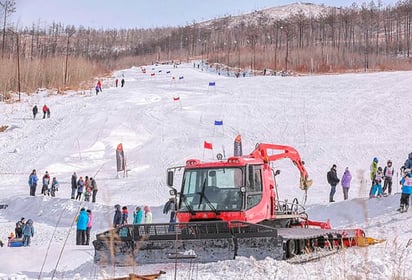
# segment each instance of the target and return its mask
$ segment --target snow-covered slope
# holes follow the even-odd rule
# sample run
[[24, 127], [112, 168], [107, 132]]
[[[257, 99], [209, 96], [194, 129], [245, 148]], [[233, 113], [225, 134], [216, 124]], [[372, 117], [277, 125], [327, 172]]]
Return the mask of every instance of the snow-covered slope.
[[[412, 234], [412, 227], [409, 221], [410, 213], [400, 214], [395, 210], [399, 205], [398, 173], [395, 178], [394, 195], [380, 199], [368, 199], [370, 162], [375, 156], [379, 158], [381, 167], [391, 158], [397, 171], [411, 151], [410, 141], [412, 137], [409, 100], [412, 77], [409, 72], [376, 73], [297, 77], [268, 76], [264, 77], [229, 78], [193, 68], [193, 64], [182, 64], [176, 69], [170, 65], [148, 66], [145, 75], [138, 66], [118, 72], [112, 77], [103, 80], [103, 92], [96, 96], [93, 91], [84, 93], [51, 94], [46, 91], [22, 97], [22, 102], [9, 104], [0, 103], [0, 125], [7, 125], [10, 129], [0, 133], [0, 204], [8, 204], [7, 209], [0, 209], [0, 237], [4, 242], [20, 217], [33, 219], [36, 232], [30, 248], [0, 248], [0, 277], [18, 279], [48, 279], [52, 277], [60, 279], [93, 279], [136, 272], [147, 273], [162, 270], [167, 272], [163, 279], [174, 279], [175, 264], [142, 266], [121, 268], [98, 267], [93, 264], [93, 246], [75, 246], [75, 228], [71, 226], [80, 207], [90, 208], [94, 214], [93, 235], [110, 227], [114, 204], [128, 205], [130, 212], [138, 205], [150, 205], [153, 209], [155, 223], [169, 220], [161, 211], [168, 197], [168, 188], [165, 182], [166, 167], [183, 164], [186, 159], [195, 158], [210, 160], [217, 152], [232, 155], [234, 136], [242, 134], [244, 152], [252, 151], [257, 142], [276, 143], [294, 146], [299, 151], [314, 182], [308, 194], [307, 207], [310, 219], [324, 221], [329, 219], [334, 227], [345, 228], [358, 227], [364, 229], [368, 236], [387, 239], [385, 243], [365, 248], [352, 248], [316, 262], [302, 265], [293, 265], [269, 259], [262, 261], [246, 258], [216, 264], [177, 264], [177, 279], [290, 279], [411, 279], [412, 274], [407, 265], [412, 253], [406, 245]], [[96, 204], [70, 200], [70, 176], [75, 171], [80, 176], [95, 176], [99, 189]], [[28, 174], [36, 168], [40, 177], [47, 171], [62, 183], [56, 197], [29, 197]], [[333, 163], [337, 164], [339, 177], [347, 165], [352, 172], [353, 179], [348, 201], [343, 201], [342, 191], [339, 187], [333, 204], [328, 203], [329, 186], [326, 181], [326, 173]], [[298, 173], [289, 162], [280, 161], [276, 167], [282, 170], [278, 183], [282, 199], [302, 199], [303, 195], [298, 186]], [[129, 170], [127, 179], [116, 173], [115, 150], [119, 142], [123, 144]], [[51, 119], [32, 118], [31, 109], [35, 103], [40, 107], [46, 103], [51, 109]], [[127, 80], [124, 88], [114, 88], [114, 78], [123, 76]], [[203, 149], [203, 141], [213, 142], [214, 152]], [[214, 120], [223, 120], [224, 126], [214, 127]], [[208, 86], [213, 81], [217, 86]]]

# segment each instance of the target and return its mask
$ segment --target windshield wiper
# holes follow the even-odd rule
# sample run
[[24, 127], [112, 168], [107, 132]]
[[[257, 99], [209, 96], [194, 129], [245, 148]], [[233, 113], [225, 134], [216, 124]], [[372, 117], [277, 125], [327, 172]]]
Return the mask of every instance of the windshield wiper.
[[204, 198], [207, 204], [216, 215], [220, 214], [219, 213], [217, 210], [206, 196], [205, 193], [206, 181], [206, 177], [204, 181], [203, 180], [202, 188], [201, 192], [198, 192], [199, 196], [200, 194], [199, 204], [198, 208], [200, 208], [200, 206], [202, 203], [202, 199]]
[[183, 194], [180, 195], [180, 196], [183, 202], [187, 209], [190, 213], [191, 215], [195, 215], [195, 213], [193, 209], [189, 204], [187, 201], [187, 199], [185, 195]]

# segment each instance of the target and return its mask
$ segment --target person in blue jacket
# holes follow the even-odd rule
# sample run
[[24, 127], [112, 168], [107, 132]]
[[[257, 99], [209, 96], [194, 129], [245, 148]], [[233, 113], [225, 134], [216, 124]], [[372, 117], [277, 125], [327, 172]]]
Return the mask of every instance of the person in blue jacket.
[[86, 245], [86, 237], [87, 225], [89, 221], [89, 217], [85, 209], [86, 208], [81, 208], [80, 212], [77, 218], [77, 224], [76, 241], [76, 245]]
[[32, 237], [34, 236], [34, 231], [33, 222], [31, 219], [27, 219], [29, 220], [24, 224], [22, 232], [23, 236], [23, 246], [28, 247], [26, 246], [30, 246], [31, 238]]
[[133, 215], [134, 219], [133, 220], [133, 224], [141, 224], [143, 220], [143, 209], [142, 211], [141, 207], [136, 207], [136, 210]]
[[401, 180], [400, 183], [402, 186], [402, 192], [400, 200], [400, 207], [397, 211], [403, 212], [407, 212], [409, 207], [409, 198], [412, 193], [412, 178], [411, 169], [408, 168], [404, 170], [404, 176]]
[[33, 170], [29, 176], [28, 185], [29, 183], [30, 191], [30, 196], [35, 196], [36, 189], [38, 180], [38, 178], [36, 174], [36, 170], [34, 168]]

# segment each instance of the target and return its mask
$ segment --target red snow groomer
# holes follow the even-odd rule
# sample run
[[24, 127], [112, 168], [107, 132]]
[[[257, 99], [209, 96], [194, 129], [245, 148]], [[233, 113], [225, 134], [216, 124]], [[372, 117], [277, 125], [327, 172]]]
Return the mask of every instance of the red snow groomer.
[[[310, 221], [303, 206], [295, 198], [292, 203], [278, 201], [276, 178], [280, 171], [272, 169], [270, 163], [285, 158], [290, 159], [300, 172], [300, 188], [306, 192], [312, 184], [298, 152], [293, 147], [271, 144], [258, 144], [253, 152], [246, 156], [234, 156], [227, 159], [210, 162], [202, 162], [196, 159], [187, 160], [185, 166], [168, 168], [167, 181], [176, 202], [177, 224], [128, 225], [98, 234], [94, 242], [96, 263], [115, 263], [119, 264], [171, 262], [175, 259], [186, 260], [196, 259], [201, 262], [205, 262], [232, 259], [238, 256], [254, 257], [259, 260], [268, 257], [286, 260], [296, 263], [309, 261], [336, 252], [343, 247], [366, 246], [380, 241], [365, 236], [364, 231], [360, 229], [332, 229], [329, 222]], [[184, 168], [180, 191], [173, 187], [174, 173]]]

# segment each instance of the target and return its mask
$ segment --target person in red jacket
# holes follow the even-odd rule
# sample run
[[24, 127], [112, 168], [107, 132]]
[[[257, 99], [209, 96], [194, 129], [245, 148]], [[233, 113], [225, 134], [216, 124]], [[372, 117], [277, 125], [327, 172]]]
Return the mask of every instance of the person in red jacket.
[[43, 113], [43, 119], [45, 119], [48, 109], [48, 108], [44, 103], [44, 105], [42, 109]]

